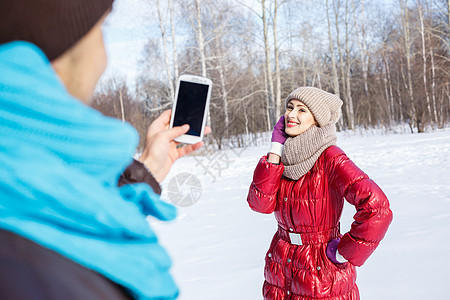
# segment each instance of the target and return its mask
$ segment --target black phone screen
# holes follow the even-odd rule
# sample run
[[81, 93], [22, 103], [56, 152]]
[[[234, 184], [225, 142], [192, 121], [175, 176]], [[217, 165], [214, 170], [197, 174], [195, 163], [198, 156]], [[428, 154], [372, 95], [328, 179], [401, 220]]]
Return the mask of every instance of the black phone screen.
[[187, 133], [189, 135], [200, 136], [202, 128], [205, 107], [206, 105], [209, 86], [204, 84], [181, 81], [178, 93], [178, 98], [176, 104], [173, 126], [180, 126], [188, 123], [191, 127]]

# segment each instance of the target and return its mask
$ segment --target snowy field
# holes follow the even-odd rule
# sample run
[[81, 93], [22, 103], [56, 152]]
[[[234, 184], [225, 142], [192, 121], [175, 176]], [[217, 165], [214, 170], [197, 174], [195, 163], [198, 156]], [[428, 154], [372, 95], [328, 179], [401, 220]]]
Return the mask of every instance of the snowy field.
[[[390, 200], [394, 220], [384, 240], [362, 268], [358, 268], [358, 283], [362, 300], [391, 299], [450, 299], [450, 129], [422, 134], [364, 133], [338, 133], [338, 144], [356, 164], [370, 176], [384, 191]], [[246, 198], [254, 168], [259, 159], [267, 150], [268, 145], [226, 151], [215, 157], [186, 157], [177, 162], [163, 183], [163, 198], [175, 200], [173, 178], [183, 172], [191, 172], [202, 186], [199, 201], [192, 206], [179, 208], [179, 215], [176, 221], [165, 223], [151, 220], [151, 225], [172, 257], [174, 262], [172, 272], [181, 290], [180, 300], [216, 299], [221, 300], [240, 299], [262, 299], [261, 292], [263, 277], [264, 256], [277, 226], [273, 216], [255, 213], [247, 206]], [[341, 230], [344, 234], [350, 227], [355, 208], [346, 204], [341, 222]], [[179, 188], [186, 194], [186, 185]]]

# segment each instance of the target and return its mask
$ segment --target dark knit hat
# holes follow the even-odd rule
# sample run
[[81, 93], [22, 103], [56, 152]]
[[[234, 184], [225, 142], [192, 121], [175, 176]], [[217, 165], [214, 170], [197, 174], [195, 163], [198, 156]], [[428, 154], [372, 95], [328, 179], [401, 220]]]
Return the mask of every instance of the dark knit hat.
[[42, 49], [50, 61], [56, 58], [70, 48], [88, 32], [112, 6], [113, 0], [0, 0], [0, 44], [18, 40], [27, 41], [35, 44]]
[[295, 90], [289, 94], [286, 100], [286, 107], [290, 100], [295, 99], [299, 100], [307, 106], [313, 115], [320, 127], [322, 127], [331, 123], [336, 123], [340, 117], [341, 113], [341, 107], [343, 102], [338, 96], [314, 87], [300, 87]]

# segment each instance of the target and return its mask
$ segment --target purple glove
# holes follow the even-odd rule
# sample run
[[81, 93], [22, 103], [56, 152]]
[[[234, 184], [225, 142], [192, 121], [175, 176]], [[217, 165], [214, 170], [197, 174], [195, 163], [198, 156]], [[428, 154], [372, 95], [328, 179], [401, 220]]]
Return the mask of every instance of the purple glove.
[[274, 128], [271, 141], [272, 141], [271, 146], [271, 148], [268, 152], [273, 153], [281, 157], [283, 150], [284, 144], [288, 136], [285, 132], [285, 119], [284, 114], [278, 121], [274, 127]]
[[345, 262], [345, 259], [341, 256], [338, 254], [337, 249], [338, 244], [339, 244], [340, 239], [338, 236], [338, 238], [330, 240], [327, 245], [326, 252], [326, 254], [328, 258], [331, 261], [336, 264], [341, 264]]
[[283, 145], [285, 142], [288, 136], [287, 135], [285, 132], [285, 117], [283, 114], [274, 127], [273, 134], [272, 132], [272, 137], [271, 141], [279, 143]]

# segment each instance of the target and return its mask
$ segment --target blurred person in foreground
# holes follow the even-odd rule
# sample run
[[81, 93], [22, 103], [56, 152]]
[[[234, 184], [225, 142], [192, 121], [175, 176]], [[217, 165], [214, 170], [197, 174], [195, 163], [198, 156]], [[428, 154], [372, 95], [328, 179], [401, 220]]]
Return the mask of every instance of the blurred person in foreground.
[[131, 160], [139, 140], [135, 128], [118, 120], [106, 117], [89, 106], [97, 82], [107, 65], [101, 27], [112, 6], [113, 0], [1, 0], [0, 6], [0, 299], [175, 299], [179, 291], [169, 272], [171, 261], [146, 221], [148, 215], [164, 220], [173, 220], [177, 214], [174, 207], [160, 200], [160, 183], [164, 178], [175, 160], [201, 147], [201, 143], [179, 148], [173, 139], [187, 132], [189, 125], [169, 129], [170, 110], [163, 113], [149, 126], [144, 152], [138, 161]]
[[[336, 144], [337, 140], [335, 124], [339, 120], [342, 101], [338, 96], [314, 87], [299, 87], [288, 95], [286, 101], [285, 112], [274, 127], [271, 148], [268, 154], [261, 158], [255, 169], [247, 200], [252, 209], [261, 213], [274, 213], [278, 227], [265, 258], [263, 294], [265, 300], [280, 300], [284, 299], [301, 300], [360, 300], [359, 292], [356, 282], [356, 266], [361, 266], [375, 250], [384, 236], [393, 218], [388, 199], [378, 185], [356, 166]], [[340, 229], [340, 220], [345, 199], [357, 209], [350, 231], [341, 236]]]

